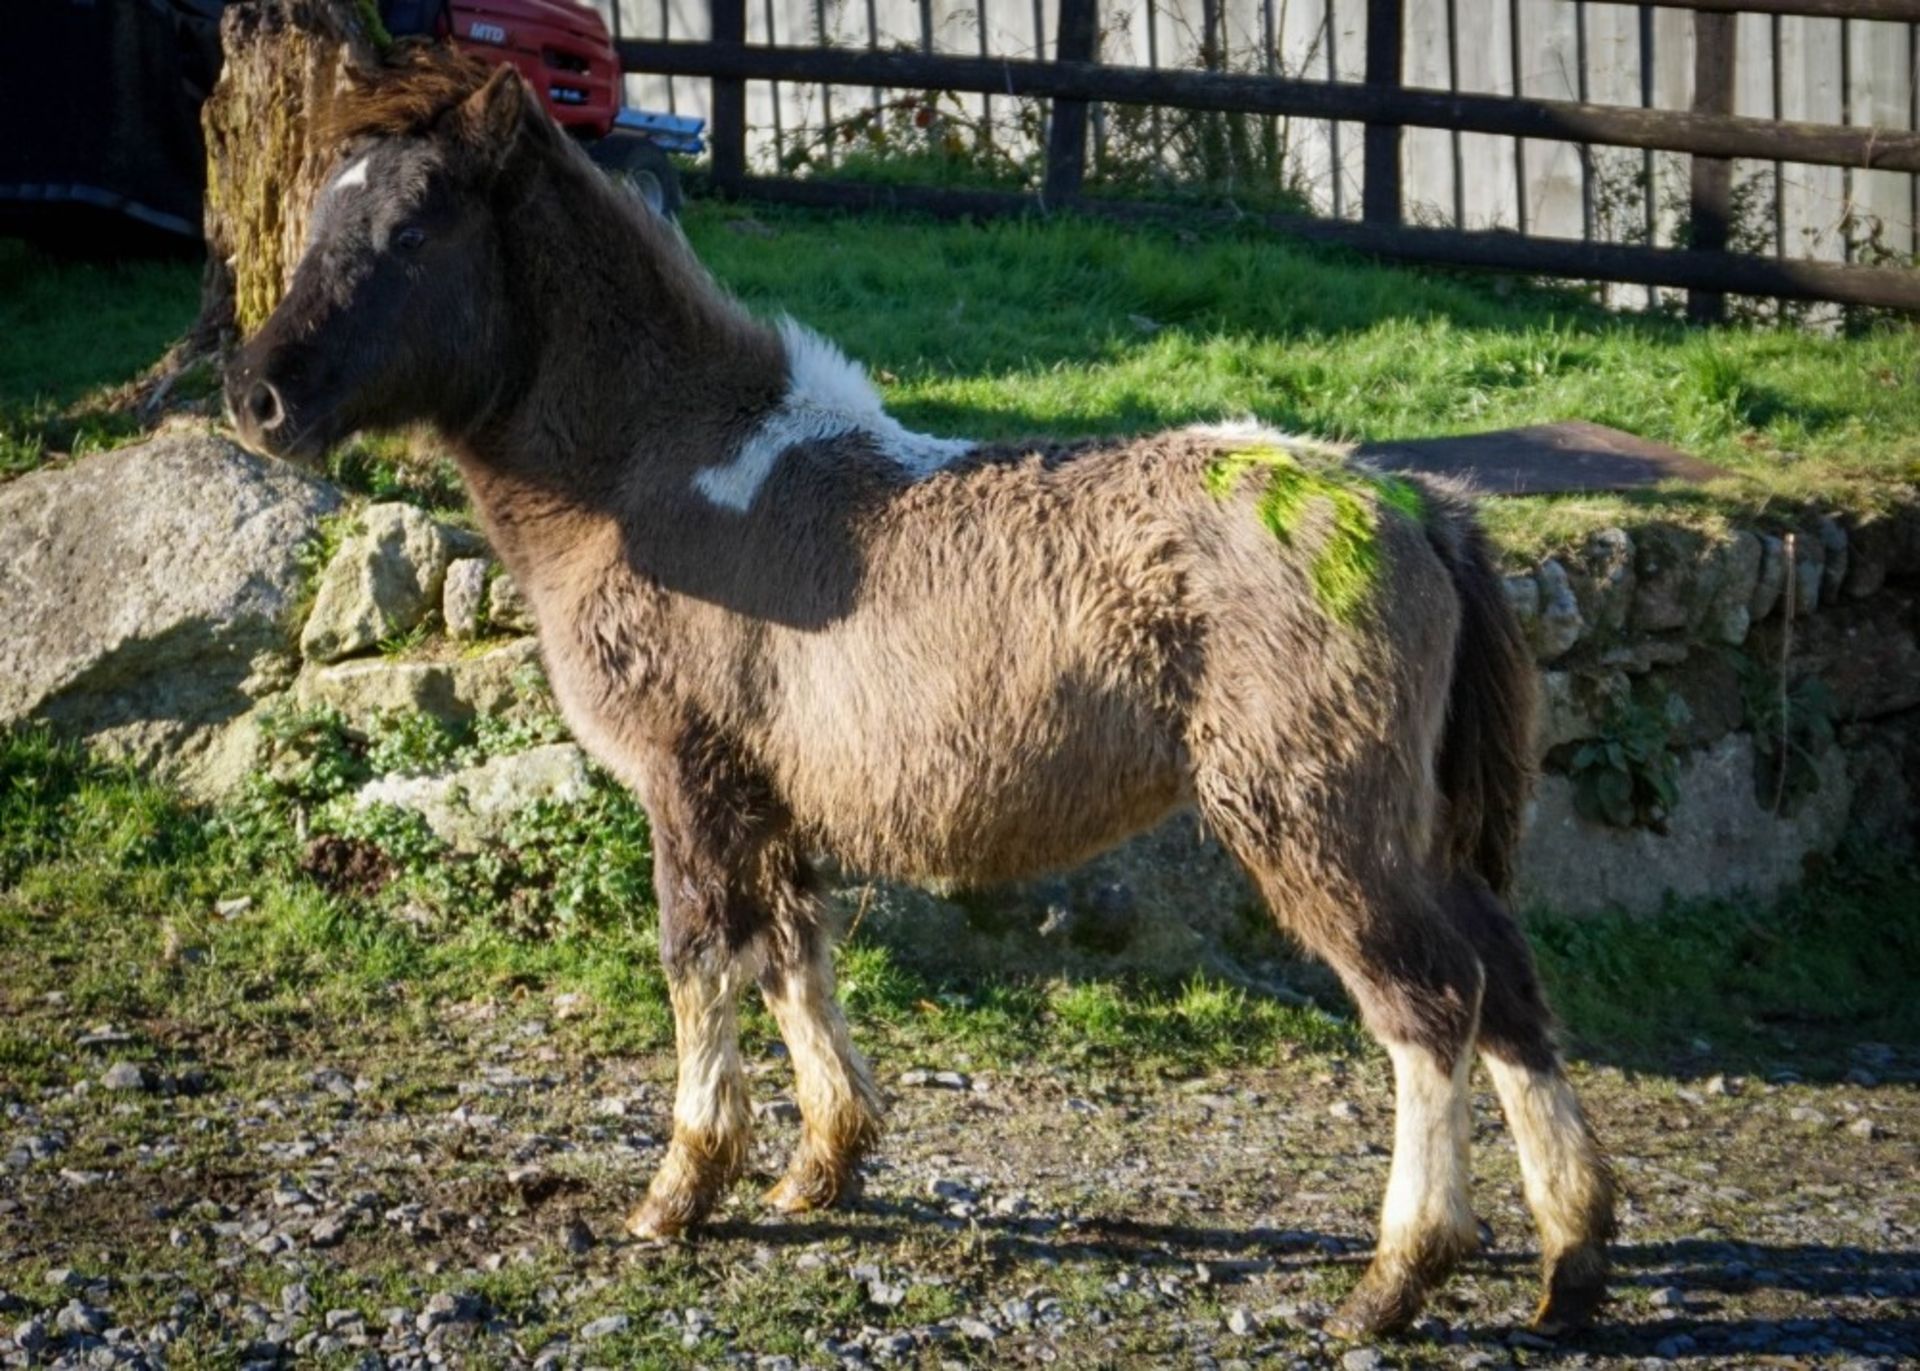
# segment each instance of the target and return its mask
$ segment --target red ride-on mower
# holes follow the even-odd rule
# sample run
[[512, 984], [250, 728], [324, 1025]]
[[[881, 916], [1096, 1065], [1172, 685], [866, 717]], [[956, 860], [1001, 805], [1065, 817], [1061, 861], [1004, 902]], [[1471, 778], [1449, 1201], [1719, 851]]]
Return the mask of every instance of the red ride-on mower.
[[605, 23], [597, 11], [579, 0], [383, 0], [380, 11], [390, 33], [448, 36], [463, 50], [489, 61], [511, 63], [540, 95], [553, 120], [582, 141], [592, 159], [657, 213], [670, 218], [677, 214], [682, 198], [677, 171], [668, 154], [694, 155], [702, 151], [702, 119], [623, 108], [620, 65]]

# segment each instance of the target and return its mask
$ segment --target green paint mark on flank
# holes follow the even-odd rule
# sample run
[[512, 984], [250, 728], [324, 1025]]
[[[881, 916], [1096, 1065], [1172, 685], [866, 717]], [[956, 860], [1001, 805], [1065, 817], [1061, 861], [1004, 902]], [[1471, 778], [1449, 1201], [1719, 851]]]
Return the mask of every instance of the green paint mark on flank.
[[1402, 478], [1388, 475], [1370, 478], [1381, 502], [1395, 509], [1416, 523], [1424, 523], [1426, 516], [1425, 498], [1417, 486]]
[[1418, 522], [1425, 518], [1425, 502], [1416, 485], [1396, 477], [1376, 476], [1339, 465], [1308, 469], [1292, 454], [1274, 445], [1229, 451], [1208, 464], [1204, 476], [1209, 492], [1221, 500], [1232, 494], [1248, 471], [1264, 470], [1267, 482], [1256, 509], [1270, 533], [1290, 546], [1314, 503], [1323, 501], [1329, 510], [1329, 528], [1308, 569], [1318, 604], [1336, 622], [1351, 623], [1380, 579], [1381, 555], [1377, 536], [1379, 509], [1382, 505]]

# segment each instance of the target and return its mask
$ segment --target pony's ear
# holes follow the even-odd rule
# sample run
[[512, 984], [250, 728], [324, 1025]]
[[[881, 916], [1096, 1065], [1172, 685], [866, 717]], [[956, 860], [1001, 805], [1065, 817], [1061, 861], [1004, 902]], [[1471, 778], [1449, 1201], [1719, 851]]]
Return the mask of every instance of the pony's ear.
[[509, 64], [501, 64], [481, 87], [466, 98], [457, 109], [454, 122], [461, 138], [481, 159], [497, 166], [505, 162], [522, 132], [530, 108], [527, 89], [517, 70]]

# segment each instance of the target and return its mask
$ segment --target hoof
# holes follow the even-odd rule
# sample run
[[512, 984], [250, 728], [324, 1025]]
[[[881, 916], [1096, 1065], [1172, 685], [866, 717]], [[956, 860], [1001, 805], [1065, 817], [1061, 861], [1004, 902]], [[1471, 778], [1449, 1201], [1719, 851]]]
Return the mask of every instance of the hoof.
[[663, 1200], [655, 1195], [650, 1195], [630, 1213], [625, 1223], [625, 1230], [629, 1236], [644, 1242], [670, 1242], [685, 1236], [698, 1221], [699, 1215], [692, 1201], [681, 1199]]
[[1554, 1336], [1583, 1327], [1591, 1322], [1606, 1297], [1606, 1263], [1604, 1254], [1599, 1248], [1586, 1248], [1565, 1254], [1550, 1264], [1545, 1281], [1546, 1290], [1532, 1319], [1531, 1330], [1545, 1336]]
[[1370, 1269], [1355, 1289], [1326, 1322], [1325, 1329], [1336, 1337], [1351, 1341], [1367, 1340], [1403, 1331], [1418, 1317], [1424, 1305], [1426, 1291], [1410, 1274], [1384, 1276]]
[[677, 1134], [665, 1158], [653, 1177], [644, 1200], [628, 1217], [625, 1227], [628, 1234], [646, 1242], [678, 1239], [706, 1218], [740, 1169], [744, 1143], [729, 1148], [687, 1146]]
[[1415, 1246], [1378, 1251], [1359, 1283], [1326, 1324], [1327, 1330], [1340, 1338], [1360, 1340], [1401, 1332], [1414, 1322], [1423, 1310], [1428, 1294], [1442, 1283], [1460, 1261], [1478, 1250], [1480, 1241], [1476, 1226], [1454, 1235], [1436, 1235]]
[[789, 1170], [764, 1196], [764, 1203], [781, 1214], [797, 1215], [847, 1204], [858, 1198], [862, 1188], [857, 1176], [850, 1173], [844, 1175], [822, 1167], [798, 1166]]
[[805, 1182], [797, 1181], [791, 1176], [784, 1176], [764, 1193], [763, 1200], [766, 1206], [779, 1213], [793, 1215], [811, 1212], [824, 1206]]

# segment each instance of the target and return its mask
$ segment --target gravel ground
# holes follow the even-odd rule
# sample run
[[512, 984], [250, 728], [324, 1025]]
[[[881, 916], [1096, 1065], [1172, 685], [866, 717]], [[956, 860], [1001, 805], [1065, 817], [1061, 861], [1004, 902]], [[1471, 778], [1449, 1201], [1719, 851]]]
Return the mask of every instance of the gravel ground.
[[[764, 1214], [746, 1183], [698, 1243], [658, 1249], [625, 1242], [618, 1222], [660, 1156], [671, 1061], [593, 1058], [562, 1004], [470, 1004], [397, 1034], [375, 1023], [349, 1041], [166, 1041], [164, 1024], [139, 1031], [69, 1020], [54, 1002], [35, 1017], [69, 1043], [70, 1085], [0, 1087], [0, 1365], [936, 1365], [1298, 1365], [1615, 1366], [1657, 1361], [1893, 1367], [1920, 1359], [1919, 1054], [1869, 1043], [1824, 1078], [1717, 1076], [1704, 1043], [1683, 1075], [1584, 1066], [1577, 1074], [1627, 1185], [1615, 1296], [1597, 1328], [1555, 1344], [1521, 1331], [1532, 1297], [1532, 1251], [1513, 1158], [1489, 1094], [1476, 1097], [1476, 1200], [1493, 1245], [1454, 1279], [1409, 1338], [1360, 1348], [1329, 1341], [1318, 1326], [1367, 1257], [1392, 1118], [1384, 1060], [1315, 1056], [1180, 1081], [1054, 1065], [971, 1073], [962, 1062], [891, 1063], [892, 1129], [854, 1209], [792, 1222]], [[761, 1120], [754, 1162], [762, 1182], [776, 1174], [797, 1119], [777, 1050], [753, 1064]]]

